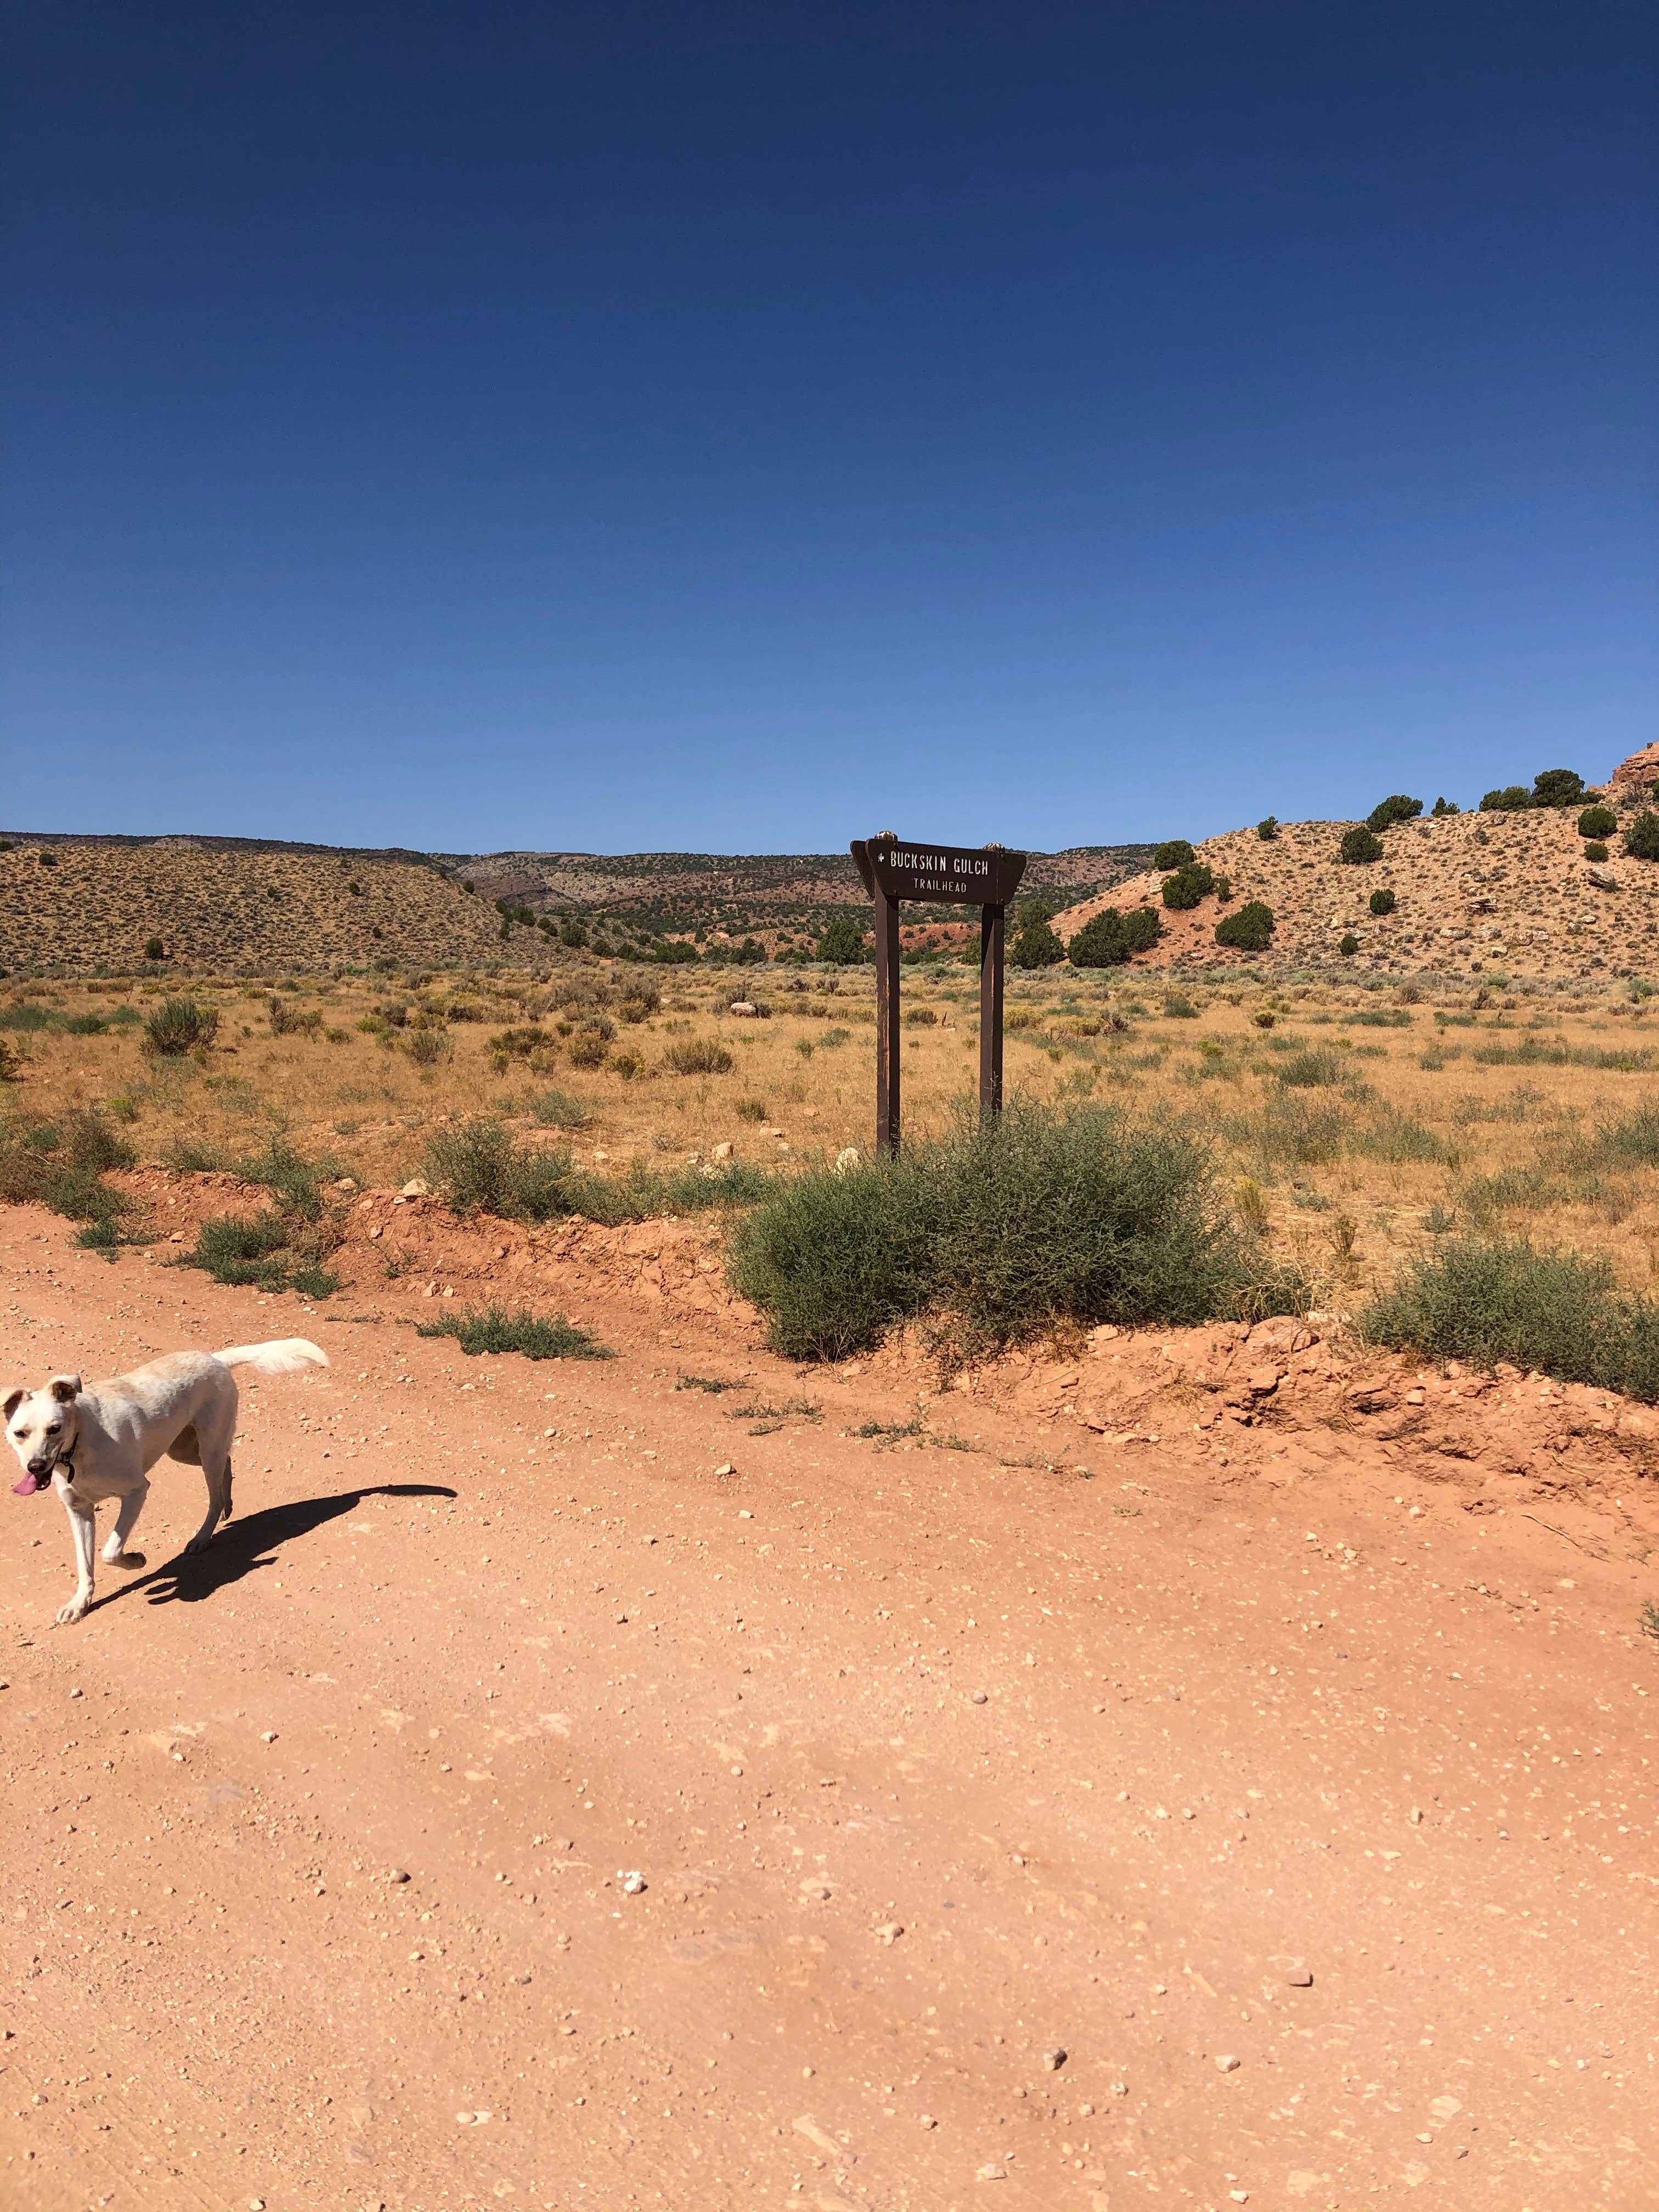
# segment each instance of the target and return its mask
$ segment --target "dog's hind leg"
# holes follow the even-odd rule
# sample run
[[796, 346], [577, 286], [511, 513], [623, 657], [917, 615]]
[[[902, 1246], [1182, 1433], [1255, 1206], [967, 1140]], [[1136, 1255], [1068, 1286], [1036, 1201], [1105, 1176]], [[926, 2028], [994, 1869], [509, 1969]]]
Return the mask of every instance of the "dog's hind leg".
[[101, 1556], [107, 1564], [125, 1564], [136, 1566], [144, 1564], [143, 1554], [127, 1555], [128, 1541], [148, 1498], [149, 1485], [146, 1479], [141, 1478], [134, 1489], [128, 1492], [122, 1499], [114, 1527], [103, 1548]]
[[210, 1455], [204, 1451], [204, 1468], [208, 1486], [208, 1504], [204, 1521], [185, 1547], [187, 1553], [197, 1553], [206, 1547], [219, 1524], [230, 1516], [232, 1495], [232, 1469], [228, 1451]]

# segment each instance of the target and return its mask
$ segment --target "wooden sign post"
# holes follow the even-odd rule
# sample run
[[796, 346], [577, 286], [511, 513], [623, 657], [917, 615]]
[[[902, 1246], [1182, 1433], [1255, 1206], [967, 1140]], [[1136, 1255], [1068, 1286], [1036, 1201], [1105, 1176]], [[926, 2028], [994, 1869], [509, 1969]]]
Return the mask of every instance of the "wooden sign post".
[[1026, 855], [994, 845], [975, 849], [902, 842], [891, 832], [852, 842], [851, 850], [865, 885], [874, 899], [877, 1014], [877, 1150], [896, 1153], [901, 1131], [900, 935], [898, 910], [902, 901], [979, 906], [981, 912], [980, 1103], [981, 1120], [1000, 1112], [1003, 1090], [1003, 1025], [1006, 914], [1026, 865]]

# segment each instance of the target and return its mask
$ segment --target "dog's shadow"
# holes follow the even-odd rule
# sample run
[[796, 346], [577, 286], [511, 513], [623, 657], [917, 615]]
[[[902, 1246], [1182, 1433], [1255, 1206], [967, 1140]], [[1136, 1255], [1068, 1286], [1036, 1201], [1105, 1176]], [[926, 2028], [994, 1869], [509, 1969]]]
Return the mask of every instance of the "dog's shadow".
[[391, 1483], [272, 1506], [221, 1525], [210, 1543], [200, 1553], [183, 1553], [94, 1602], [96, 1610], [143, 1591], [153, 1606], [176, 1601], [198, 1603], [257, 1570], [276, 1565], [277, 1548], [351, 1511], [370, 1497], [454, 1498], [459, 1493], [447, 1486]]

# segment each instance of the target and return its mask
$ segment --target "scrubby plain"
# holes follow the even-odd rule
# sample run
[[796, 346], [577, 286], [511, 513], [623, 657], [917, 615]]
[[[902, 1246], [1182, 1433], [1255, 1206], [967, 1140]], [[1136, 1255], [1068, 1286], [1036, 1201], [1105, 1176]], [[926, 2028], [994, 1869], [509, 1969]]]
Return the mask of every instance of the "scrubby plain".
[[[0, 999], [0, 1028], [13, 1078], [0, 1094], [9, 1151], [36, 1151], [82, 1110], [139, 1160], [183, 1171], [232, 1169], [273, 1138], [368, 1188], [430, 1176], [434, 1145], [480, 1115], [497, 1121], [523, 1154], [566, 1153], [597, 1191], [647, 1176], [682, 1200], [740, 1170], [783, 1178], [869, 1146], [874, 1008], [868, 970], [680, 969], [666, 979], [618, 963], [586, 962], [558, 969], [191, 981], [188, 995], [218, 1017], [212, 1043], [167, 1057], [149, 1048], [144, 1024], [180, 988], [158, 980], [22, 983]], [[1641, 983], [1492, 986], [1164, 979], [1136, 970], [1079, 975], [1064, 969], [1009, 979], [1006, 1052], [1010, 1091], [1032, 1104], [1106, 1103], [1179, 1123], [1212, 1151], [1225, 1194], [1240, 1219], [1345, 1308], [1391, 1283], [1403, 1261], [1458, 1230], [1522, 1233], [1606, 1256], [1626, 1289], [1648, 1288], [1659, 1265], [1659, 1146], [1640, 1114], [1659, 1055], [1659, 1022]], [[978, 1059], [976, 975], [943, 963], [905, 971], [906, 1131], [941, 1133], [972, 1093]]]

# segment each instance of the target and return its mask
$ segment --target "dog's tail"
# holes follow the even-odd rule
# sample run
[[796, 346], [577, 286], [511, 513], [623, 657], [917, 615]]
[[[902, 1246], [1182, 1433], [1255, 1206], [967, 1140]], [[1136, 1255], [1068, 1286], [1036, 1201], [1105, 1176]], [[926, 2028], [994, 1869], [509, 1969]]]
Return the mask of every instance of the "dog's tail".
[[276, 1375], [289, 1373], [315, 1366], [326, 1367], [330, 1364], [327, 1356], [319, 1347], [304, 1339], [289, 1339], [230, 1347], [218, 1351], [214, 1356], [228, 1367], [248, 1365], [261, 1374]]

